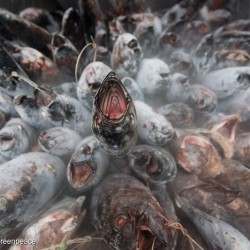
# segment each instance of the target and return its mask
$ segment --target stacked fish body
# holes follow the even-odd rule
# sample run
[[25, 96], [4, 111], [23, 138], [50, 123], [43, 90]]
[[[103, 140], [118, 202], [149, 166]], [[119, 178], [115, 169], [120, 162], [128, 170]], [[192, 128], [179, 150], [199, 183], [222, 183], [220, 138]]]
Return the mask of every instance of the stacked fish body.
[[236, 21], [237, 9], [231, 6], [233, 1], [202, 0], [160, 1], [126, 1], [80, 0], [76, 6], [57, 0], [60, 8], [51, 10], [26, 6], [18, 15], [0, 7], [0, 237], [36, 241], [36, 245], [22, 246], [13, 245], [10, 249], [106, 249], [127, 250], [238, 249], [249, 249], [250, 231], [250, 197], [249, 193], [250, 165], [250, 110], [250, 46], [249, 19]]

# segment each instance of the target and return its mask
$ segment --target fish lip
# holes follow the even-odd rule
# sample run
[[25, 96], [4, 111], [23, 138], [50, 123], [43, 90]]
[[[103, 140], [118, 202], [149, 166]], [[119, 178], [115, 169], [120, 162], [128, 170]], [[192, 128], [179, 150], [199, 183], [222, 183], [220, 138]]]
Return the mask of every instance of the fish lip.
[[24, 99], [27, 99], [27, 96], [23, 95], [18, 95], [20, 96], [16, 96], [13, 101], [14, 105], [14, 106], [18, 106], [22, 104]]
[[[8, 151], [13, 148], [15, 147], [15, 143], [16, 139], [14, 135], [8, 134], [0, 134], [0, 150], [4, 152], [4, 151]], [[3, 139], [8, 141], [8, 145], [4, 145]], [[3, 149], [2, 147], [3, 145]]]

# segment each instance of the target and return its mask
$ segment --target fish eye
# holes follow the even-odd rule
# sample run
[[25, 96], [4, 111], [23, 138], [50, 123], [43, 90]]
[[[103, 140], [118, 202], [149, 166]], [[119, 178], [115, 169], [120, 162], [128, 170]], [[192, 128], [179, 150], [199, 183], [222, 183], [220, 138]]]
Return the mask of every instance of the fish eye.
[[125, 225], [127, 221], [127, 217], [124, 215], [119, 215], [116, 219], [115, 223], [115, 227], [119, 229], [120, 229], [125, 226]]

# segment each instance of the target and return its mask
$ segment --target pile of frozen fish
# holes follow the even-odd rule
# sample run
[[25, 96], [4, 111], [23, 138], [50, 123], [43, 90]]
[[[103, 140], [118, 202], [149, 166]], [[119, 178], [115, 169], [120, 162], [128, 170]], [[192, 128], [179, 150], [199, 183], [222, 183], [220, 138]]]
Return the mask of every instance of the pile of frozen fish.
[[5, 240], [0, 249], [62, 249], [95, 250], [114, 249], [118, 250], [201, 249], [250, 250], [250, 19], [236, 20], [234, 10], [226, 5], [226, 1], [182, 0], [170, 7], [153, 12], [144, 0], [122, 1], [106, 1], [105, 9], [97, 0], [79, 0], [78, 8], [60, 9], [50, 12], [41, 8], [29, 7], [16, 14], [0, 8], [0, 238]]

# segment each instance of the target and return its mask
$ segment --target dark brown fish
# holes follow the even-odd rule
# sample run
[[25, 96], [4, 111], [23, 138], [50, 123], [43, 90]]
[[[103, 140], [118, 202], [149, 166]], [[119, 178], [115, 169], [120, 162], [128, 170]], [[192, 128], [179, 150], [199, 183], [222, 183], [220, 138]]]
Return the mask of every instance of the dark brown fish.
[[185, 173], [181, 170], [177, 172], [177, 177], [174, 181], [173, 184], [176, 194], [188, 200], [192, 205], [201, 210], [213, 216], [226, 222], [231, 225], [237, 229], [242, 233], [249, 238], [250, 236], [250, 203], [244, 199], [239, 197], [239, 193], [231, 190], [224, 186], [219, 182], [215, 181], [209, 182], [201, 181], [196, 175]]
[[72, 43], [77, 49], [77, 50], [81, 51], [83, 47], [84, 47], [86, 43], [85, 40], [84, 25], [77, 10], [72, 7], [65, 11], [65, 12], [63, 16], [62, 23], [62, 32], [61, 30], [62, 35], [72, 42]]
[[28, 7], [20, 12], [19, 15], [20, 17], [25, 19], [45, 29], [49, 32], [51, 33], [55, 32], [59, 32], [60, 27], [59, 26], [59, 25], [53, 17], [53, 15], [48, 11], [46, 9], [33, 7]]
[[52, 38], [51, 42], [53, 58], [54, 62], [60, 71], [63, 76], [64, 81], [67, 80], [76, 80], [74, 79], [75, 73], [75, 68], [78, 56], [78, 51], [75, 47], [70, 41], [70, 40], [65, 37], [61, 35], [55, 34]]
[[50, 46], [52, 37], [51, 34], [44, 29], [35, 24], [24, 19], [4, 9], [0, 9], [0, 30], [1, 36], [10, 41], [17, 40], [21, 41], [33, 48], [38, 50], [47, 56], [51, 58], [52, 54], [51, 53]]
[[153, 248], [171, 246], [171, 242], [168, 241], [168, 230], [164, 229], [166, 221], [164, 218], [162, 209], [148, 188], [132, 177], [122, 174], [110, 176], [105, 180], [96, 188], [92, 194], [91, 209], [93, 221], [92, 222], [96, 228], [113, 248], [119, 250], [135, 249], [140, 250], [148, 250]]
[[47, 84], [51, 83], [54, 84], [58, 82], [59, 72], [56, 66], [52, 60], [44, 55], [42, 53], [35, 49], [30, 47], [25, 47], [21, 46], [16, 43], [12, 42], [6, 43], [8, 42], [5, 42], [5, 46], [12, 55], [13, 57], [20, 65], [34, 82], [41, 84], [45, 83]]
[[239, 162], [235, 160], [229, 159], [224, 159], [218, 164], [211, 165], [210, 168], [205, 169], [204, 172], [200, 173], [199, 176], [202, 180], [211, 181], [215, 180], [234, 192], [238, 192], [240, 197], [244, 199], [249, 202], [250, 202], [250, 195], [249, 191], [250, 185], [249, 179], [250, 181], [250, 170]]

